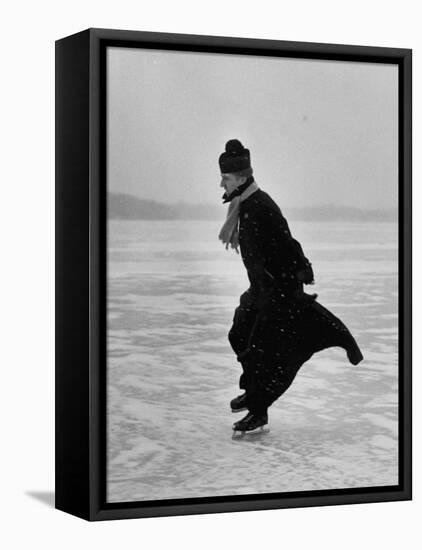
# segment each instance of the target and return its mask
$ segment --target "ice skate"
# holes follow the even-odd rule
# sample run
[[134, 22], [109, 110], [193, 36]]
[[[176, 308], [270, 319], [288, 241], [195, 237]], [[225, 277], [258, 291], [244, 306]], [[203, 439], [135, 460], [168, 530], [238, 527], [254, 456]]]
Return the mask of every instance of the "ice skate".
[[261, 434], [269, 432], [268, 423], [268, 415], [255, 415], [252, 413], [248, 413], [244, 418], [237, 422], [233, 424], [233, 438], [242, 437], [246, 435], [255, 434]]
[[246, 393], [245, 393], [241, 395], [240, 395], [235, 398], [231, 400], [230, 404], [232, 412], [236, 413], [239, 412], [247, 410], [246, 403]]

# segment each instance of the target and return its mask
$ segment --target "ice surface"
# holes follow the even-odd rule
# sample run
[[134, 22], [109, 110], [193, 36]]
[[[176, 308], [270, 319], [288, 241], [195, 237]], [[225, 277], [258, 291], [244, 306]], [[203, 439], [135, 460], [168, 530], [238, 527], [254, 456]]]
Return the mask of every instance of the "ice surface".
[[217, 238], [220, 223], [193, 221], [113, 221], [109, 223], [108, 276], [108, 314], [107, 417], [108, 452], [107, 501], [114, 502], [391, 485], [398, 484], [398, 440], [397, 229], [394, 224], [298, 222], [289, 225], [313, 264], [317, 284], [308, 291], [319, 293], [319, 301], [345, 322], [358, 342], [366, 359], [359, 366], [351, 366], [342, 350], [335, 347], [313, 356], [302, 368], [291, 388], [269, 410], [270, 433], [232, 440], [232, 423], [243, 416], [230, 413], [229, 401], [240, 392], [237, 385], [240, 368], [226, 338], [240, 294], [249, 286], [240, 256], [225, 250]]

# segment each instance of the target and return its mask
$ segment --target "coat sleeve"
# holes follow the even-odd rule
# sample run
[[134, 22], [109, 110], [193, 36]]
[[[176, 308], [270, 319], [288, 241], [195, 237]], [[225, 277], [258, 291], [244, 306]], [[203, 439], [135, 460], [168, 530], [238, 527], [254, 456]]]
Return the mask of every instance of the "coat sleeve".
[[273, 287], [274, 276], [266, 269], [266, 260], [264, 255], [265, 245], [265, 239], [268, 238], [267, 234], [268, 228], [264, 218], [256, 211], [248, 213], [248, 217], [242, 228], [243, 233], [242, 238], [244, 244], [241, 248], [242, 258], [246, 268], [251, 285], [254, 289], [260, 292], [270, 291]]
[[292, 237], [287, 221], [280, 211], [277, 215], [270, 215], [269, 218], [272, 227], [271, 231], [275, 232], [277, 235], [278, 244], [280, 249], [280, 254], [287, 253], [291, 263], [290, 270], [294, 272], [299, 281], [303, 282], [305, 284], [312, 284], [314, 281], [314, 276], [311, 263], [305, 255], [301, 245], [297, 240]]
[[298, 265], [297, 276], [298, 280], [306, 284], [314, 284], [314, 275], [311, 262], [308, 259], [304, 254], [302, 247], [298, 241], [291, 237], [291, 245], [293, 249], [297, 258], [297, 267]]
[[305, 255], [299, 242], [293, 238], [286, 219], [279, 208], [277, 211], [273, 210], [267, 211], [264, 222], [267, 228], [266, 234], [270, 239], [266, 244], [273, 258], [280, 257], [284, 263], [284, 267], [288, 273], [296, 277], [302, 283], [311, 285], [314, 281], [314, 275], [311, 263]]
[[241, 249], [243, 261], [247, 270], [249, 279], [253, 288], [259, 292], [271, 291], [274, 286], [274, 277], [278, 276], [279, 265], [284, 264], [284, 269], [304, 284], [309, 284], [313, 282], [313, 274], [311, 264], [305, 255], [299, 242], [292, 237], [286, 220], [280, 211], [264, 208], [249, 210], [248, 216], [242, 225], [242, 237], [243, 245]]

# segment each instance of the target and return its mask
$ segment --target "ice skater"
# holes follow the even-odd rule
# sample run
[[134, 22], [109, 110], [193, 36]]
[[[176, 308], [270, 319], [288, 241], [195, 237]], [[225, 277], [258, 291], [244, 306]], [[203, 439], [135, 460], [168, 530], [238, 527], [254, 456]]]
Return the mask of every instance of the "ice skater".
[[234, 313], [233, 323], [228, 335], [229, 341], [242, 367], [239, 386], [244, 392], [230, 402], [232, 412], [248, 411], [246, 415], [232, 426], [235, 433], [250, 433], [265, 429], [268, 423], [268, 409], [291, 385], [299, 369], [314, 353], [333, 346], [338, 346], [344, 349], [350, 362], [355, 366], [364, 358], [355, 340], [345, 325], [316, 300], [317, 295], [304, 293], [303, 286], [314, 283], [314, 275], [311, 263], [305, 256], [299, 242], [293, 238], [287, 222], [278, 206], [266, 192], [259, 188], [254, 179], [249, 150], [243, 147], [240, 141], [233, 139], [226, 143], [225, 151], [220, 156], [221, 185], [224, 189], [223, 203], [230, 202], [226, 218], [219, 235], [227, 250], [231, 248], [240, 253], [251, 285], [240, 297], [240, 302]]

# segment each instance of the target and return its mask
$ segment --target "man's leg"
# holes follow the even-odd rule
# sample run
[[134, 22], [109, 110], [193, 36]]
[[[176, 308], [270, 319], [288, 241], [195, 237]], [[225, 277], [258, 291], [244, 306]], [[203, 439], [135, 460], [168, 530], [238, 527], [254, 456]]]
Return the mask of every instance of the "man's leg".
[[263, 369], [259, 370], [260, 365], [255, 365], [254, 376], [254, 383], [251, 385], [252, 389], [248, 394], [246, 404], [249, 411], [257, 415], [267, 414], [268, 408], [289, 389], [302, 365], [314, 354], [311, 353], [301, 353], [291, 357], [288, 361], [281, 363], [275, 356]]
[[[252, 328], [255, 322], [257, 312], [253, 305], [253, 301], [251, 297], [250, 291], [247, 291], [241, 295], [239, 305], [236, 309], [234, 314], [233, 323], [228, 335], [229, 341], [236, 355], [238, 356], [245, 351]], [[250, 382], [245, 371], [244, 361], [240, 361], [244, 372], [240, 375], [239, 386], [242, 389], [247, 390], [247, 387]]]
[[266, 414], [268, 407], [289, 388], [302, 364], [311, 357], [313, 353], [306, 351], [297, 332], [293, 329], [293, 324], [300, 307], [291, 301], [283, 300], [270, 301], [258, 314], [248, 342], [249, 353], [243, 358], [245, 375], [248, 379], [248, 387], [247, 406], [250, 411], [258, 415]]

